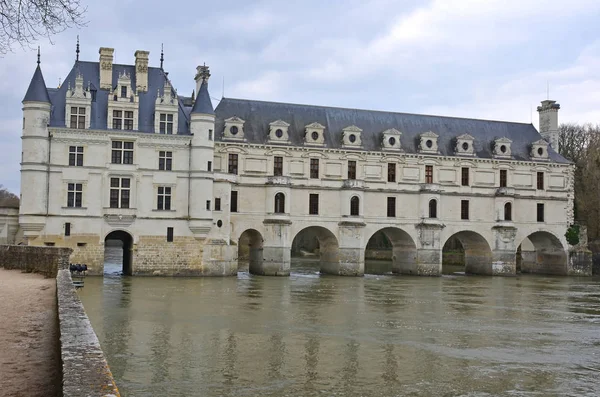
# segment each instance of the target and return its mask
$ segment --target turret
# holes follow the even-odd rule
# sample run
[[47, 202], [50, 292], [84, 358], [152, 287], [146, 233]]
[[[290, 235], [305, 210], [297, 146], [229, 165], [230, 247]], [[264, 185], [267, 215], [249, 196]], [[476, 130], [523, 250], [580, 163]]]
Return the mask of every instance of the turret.
[[541, 135], [552, 147], [556, 151], [558, 151], [558, 111], [561, 105], [552, 100], [545, 100], [541, 102], [541, 106], [536, 107], [539, 114], [539, 131]]
[[51, 103], [40, 66], [40, 54], [38, 49], [38, 59], [36, 68], [27, 91], [23, 100], [22, 160], [21, 165], [21, 183], [22, 199], [20, 203], [20, 222], [23, 226], [26, 237], [35, 237], [43, 227], [45, 219], [36, 216], [46, 216], [48, 207], [48, 191], [47, 187], [48, 179], [49, 143], [48, 125], [50, 120]]

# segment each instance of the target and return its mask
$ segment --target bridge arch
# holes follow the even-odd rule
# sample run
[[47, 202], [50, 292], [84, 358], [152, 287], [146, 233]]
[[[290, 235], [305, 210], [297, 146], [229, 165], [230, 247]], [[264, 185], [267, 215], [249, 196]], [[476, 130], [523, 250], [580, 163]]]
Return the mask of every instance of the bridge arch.
[[[109, 232], [104, 239], [104, 273], [113, 273], [120, 266], [120, 270], [123, 275], [131, 276], [133, 273], [133, 248], [134, 238], [129, 232], [120, 229]], [[117, 253], [119, 248], [121, 249], [121, 254]]]
[[367, 242], [365, 250], [365, 274], [399, 273], [404, 274], [416, 274], [417, 248], [413, 238], [405, 231], [397, 227], [385, 227], [378, 230], [371, 235]]
[[318, 258], [320, 271], [322, 273], [336, 274], [338, 270], [340, 260], [339, 257], [339, 245], [338, 240], [335, 234], [327, 228], [320, 226], [309, 226], [302, 229], [295, 234], [292, 243], [292, 257]]
[[557, 275], [567, 275], [567, 263], [568, 259], [566, 250], [559, 238], [552, 233], [547, 231], [536, 231], [521, 240], [520, 244], [517, 249], [516, 266], [518, 272]]
[[249, 272], [252, 274], [262, 274], [263, 252], [263, 247], [264, 239], [260, 232], [255, 229], [246, 229], [240, 236], [238, 240], [238, 270], [244, 271], [247, 267]]
[[[470, 274], [492, 275], [492, 251], [488, 242], [485, 237], [474, 231], [464, 230], [455, 233], [448, 237], [444, 243], [442, 251], [442, 271], [447, 273], [452, 271], [451, 266], [452, 264], [464, 267], [465, 273]], [[454, 255], [452, 258], [450, 254]]]

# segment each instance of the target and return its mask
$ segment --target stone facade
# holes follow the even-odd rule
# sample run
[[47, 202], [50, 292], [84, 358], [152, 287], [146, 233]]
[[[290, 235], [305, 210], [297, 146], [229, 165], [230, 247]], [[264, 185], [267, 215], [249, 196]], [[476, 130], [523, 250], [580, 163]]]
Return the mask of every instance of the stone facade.
[[[573, 217], [573, 166], [553, 150], [532, 125], [238, 100], [224, 98], [214, 111], [208, 92], [208, 67], [197, 67], [195, 95], [189, 98], [177, 94], [162, 69], [137, 65], [148, 60], [148, 53], [138, 51], [136, 65], [112, 65], [112, 49], [100, 49], [101, 73], [94, 62], [77, 62], [64, 83], [77, 88], [78, 97], [92, 102], [82, 113], [90, 119], [65, 120], [66, 115], [81, 114], [80, 110], [59, 111], [69, 105], [71, 88], [49, 90], [35, 86], [43, 82], [39, 65], [24, 101], [22, 186], [36, 187], [23, 191], [19, 221], [25, 241], [31, 245], [53, 245], [73, 248], [71, 262], [87, 264], [91, 274], [103, 274], [104, 241], [117, 237], [125, 243], [124, 261], [131, 265], [129, 272], [135, 275], [235, 275], [238, 255], [248, 261], [250, 272], [265, 275], [289, 275], [293, 239], [306, 231], [318, 240], [321, 272], [340, 275], [364, 275], [364, 259], [370, 237], [382, 232], [391, 243], [392, 270], [398, 274], [441, 275], [443, 244], [455, 237], [464, 247], [466, 272], [489, 275], [513, 275], [517, 270], [567, 274], [571, 273], [565, 232]], [[552, 101], [539, 108], [545, 139], [553, 140], [559, 106]], [[52, 106], [58, 110], [50, 113], [49, 96], [38, 93], [45, 90], [52, 94]]]
[[18, 208], [0, 207], [0, 244], [15, 244], [18, 230], [19, 228], [19, 217], [18, 219], [19, 212]]

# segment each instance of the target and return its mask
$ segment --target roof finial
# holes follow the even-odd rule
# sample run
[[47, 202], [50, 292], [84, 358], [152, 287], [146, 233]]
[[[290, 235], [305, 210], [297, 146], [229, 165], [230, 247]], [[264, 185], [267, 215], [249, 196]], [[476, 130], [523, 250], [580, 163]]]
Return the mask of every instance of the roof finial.
[[40, 65], [40, 46], [38, 46], [37, 59], [37, 64]]
[[76, 62], [80, 61], [79, 60], [80, 47], [79, 42], [79, 35], [77, 35], [76, 53]]
[[163, 70], [164, 53], [164, 46], [162, 42], [161, 44], [161, 50], [160, 65], [160, 69]]
[[209, 79], [210, 75], [211, 75], [209, 71], [209, 67], [204, 64], [206, 63], [203, 63], [203, 67], [202, 65], [199, 70], [199, 74], [203, 81], [205, 82]]

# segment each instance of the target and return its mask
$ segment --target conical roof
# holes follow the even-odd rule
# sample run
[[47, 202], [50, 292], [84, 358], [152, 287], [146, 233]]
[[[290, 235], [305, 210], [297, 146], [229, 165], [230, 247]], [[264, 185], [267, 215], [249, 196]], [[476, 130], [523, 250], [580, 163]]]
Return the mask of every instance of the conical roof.
[[198, 93], [192, 109], [191, 113], [198, 113], [214, 115], [214, 111], [208, 90], [208, 85], [207, 80], [203, 80]]
[[29, 87], [24, 98], [22, 102], [32, 101], [41, 102], [45, 102], [50, 103], [50, 99], [42, 73], [41, 69], [39, 64], [38, 64], [30, 83]]

